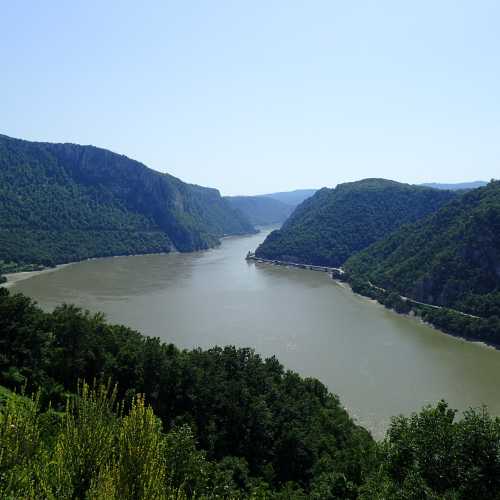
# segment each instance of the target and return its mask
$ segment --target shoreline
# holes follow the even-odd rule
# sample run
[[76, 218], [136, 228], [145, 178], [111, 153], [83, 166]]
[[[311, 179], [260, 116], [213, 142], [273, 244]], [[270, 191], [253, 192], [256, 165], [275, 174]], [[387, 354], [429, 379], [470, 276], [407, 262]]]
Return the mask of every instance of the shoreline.
[[430, 322], [426, 321], [417, 313], [413, 309], [407, 313], [400, 313], [393, 308], [389, 308], [376, 299], [371, 297], [354, 291], [348, 282], [332, 278], [333, 280], [343, 288], [349, 290], [354, 295], [362, 298], [372, 304], [379, 306], [395, 315], [416, 321], [421, 324], [431, 328], [435, 332], [451, 337], [459, 341], [477, 345], [483, 348], [486, 348], [491, 350], [500, 351], [500, 345], [491, 344], [481, 340], [472, 340], [460, 335], [444, 331], [439, 328]]
[[[53, 267], [48, 267], [34, 271], [21, 271], [2, 274], [2, 276], [6, 278], [6, 282], [0, 283], [0, 287], [9, 288], [19, 282], [35, 277], [40, 274], [46, 274], [57, 271], [71, 265], [95, 260], [116, 258], [129, 257], [134, 257], [150, 255], [168, 255], [181, 253], [174, 246], [170, 252], [154, 252], [122, 254], [96, 257], [89, 257], [84, 259], [57, 264]], [[199, 252], [207, 251], [218, 248], [221, 244], [223, 240], [235, 237], [251, 236], [261, 232], [260, 230], [255, 233], [248, 233], [231, 235], [227, 235], [220, 237], [218, 244], [211, 247], [190, 251], [192, 252], [184, 252], [188, 254]]]
[[481, 340], [471, 340], [459, 335], [450, 333], [442, 330], [430, 322], [426, 321], [418, 314], [413, 310], [407, 313], [401, 313], [392, 308], [387, 307], [376, 299], [353, 291], [351, 286], [347, 282], [343, 282], [333, 279], [339, 284], [344, 283], [342, 288], [347, 289], [354, 295], [362, 298], [370, 303], [380, 307], [389, 312], [400, 317], [404, 317], [417, 322], [428, 327], [434, 331], [452, 338], [458, 341], [477, 345], [480, 347], [496, 351], [500, 351], [500, 346], [496, 346], [495, 344], [490, 344]]
[[[54, 267], [47, 267], [43, 269], [35, 271], [21, 271], [2, 274], [8, 280], [4, 283], [0, 283], [0, 287], [8, 288], [16, 283], [27, 280], [42, 274], [48, 274], [72, 265], [91, 261], [108, 259], [112, 259], [130, 257], [136, 257], [150, 255], [168, 255], [181, 253], [176, 250], [172, 250], [171, 252], [158, 252], [135, 254], [125, 254], [97, 257], [91, 257], [79, 260], [55, 265]], [[193, 253], [201, 250], [198, 250], [190, 253]]]
[[[257, 257], [254, 255], [247, 255], [246, 260], [256, 263], [267, 264], [283, 267], [290, 267], [302, 269], [327, 272], [333, 281], [342, 288], [347, 290], [354, 295], [360, 297], [372, 303], [382, 307], [386, 310], [399, 316], [414, 320], [424, 325], [429, 327], [436, 332], [453, 338], [459, 341], [477, 345], [480, 347], [500, 351], [500, 345], [486, 342], [483, 340], [476, 340], [467, 338], [464, 336], [444, 331], [433, 324], [423, 319], [421, 315], [413, 309], [407, 313], [401, 313], [392, 308], [388, 308], [380, 301], [372, 297], [353, 291], [352, 287], [349, 282], [338, 278], [344, 274], [342, 268], [330, 268], [326, 266], [316, 266], [304, 264], [275, 261]], [[338, 275], [334, 276], [339, 270], [342, 272]]]
[[13, 285], [17, 283], [34, 277], [41, 274], [48, 274], [59, 270], [63, 268], [82, 261], [74, 261], [76, 262], [71, 262], [57, 265], [53, 267], [50, 267], [35, 271], [24, 271], [2, 274], [8, 280], [5, 282], [0, 284], [0, 287], [9, 288]]

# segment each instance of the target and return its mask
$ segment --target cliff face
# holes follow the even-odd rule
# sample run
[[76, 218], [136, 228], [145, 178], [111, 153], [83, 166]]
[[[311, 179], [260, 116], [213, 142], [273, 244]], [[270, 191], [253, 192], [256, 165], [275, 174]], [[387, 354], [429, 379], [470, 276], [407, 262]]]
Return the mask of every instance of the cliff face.
[[170, 175], [157, 172], [136, 161], [100, 148], [70, 144], [36, 143], [0, 136], [0, 260], [54, 263], [106, 255], [168, 251], [175, 248], [181, 251], [199, 250], [218, 244], [220, 237], [226, 234], [241, 234], [255, 231], [243, 214], [229, 206], [217, 190], [188, 184]]

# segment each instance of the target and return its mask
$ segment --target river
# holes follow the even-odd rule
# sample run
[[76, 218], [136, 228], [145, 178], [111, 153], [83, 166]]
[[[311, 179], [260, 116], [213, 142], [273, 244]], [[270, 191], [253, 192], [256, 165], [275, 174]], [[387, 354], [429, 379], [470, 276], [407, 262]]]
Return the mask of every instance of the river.
[[56, 271], [39, 274], [12, 284], [10, 290], [22, 292], [36, 299], [44, 309], [51, 309], [62, 302], [74, 303], [94, 311], [103, 311], [110, 321], [126, 324], [142, 332], [186, 348], [231, 344], [252, 347], [265, 356], [275, 355], [287, 367], [305, 376], [317, 377], [339, 396], [343, 404], [357, 421], [371, 430], [377, 438], [382, 436], [392, 415], [407, 414], [442, 398], [460, 410], [486, 403], [492, 413], [500, 415], [500, 400], [497, 380], [500, 373], [500, 351], [445, 335], [413, 318], [400, 316], [365, 298], [355, 295], [347, 288], [331, 280], [326, 273], [245, 262], [246, 251], [255, 249], [268, 232], [264, 231], [256, 235], [226, 238], [218, 249], [188, 254], [151, 255], [97, 259], [66, 266]]

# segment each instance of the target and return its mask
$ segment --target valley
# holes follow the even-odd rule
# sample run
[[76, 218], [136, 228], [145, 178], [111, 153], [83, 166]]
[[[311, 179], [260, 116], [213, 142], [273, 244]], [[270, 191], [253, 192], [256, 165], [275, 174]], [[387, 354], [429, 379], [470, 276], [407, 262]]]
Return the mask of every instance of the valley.
[[9, 289], [12, 293], [21, 292], [33, 298], [47, 311], [65, 301], [95, 311], [103, 311], [110, 322], [125, 324], [146, 334], [185, 348], [232, 345], [255, 348], [262, 356], [276, 356], [287, 367], [305, 376], [318, 378], [337, 394], [351, 415], [379, 438], [383, 436], [392, 416], [413, 411], [444, 398], [453, 406], [462, 410], [487, 403], [491, 414], [500, 415], [496, 376], [500, 369], [500, 352], [477, 343], [471, 343], [445, 335], [414, 318], [398, 315], [334, 282], [327, 273], [247, 262], [244, 257], [265, 238], [270, 229], [255, 235], [225, 238], [220, 247], [202, 252], [106, 258], [77, 263], [12, 284]]

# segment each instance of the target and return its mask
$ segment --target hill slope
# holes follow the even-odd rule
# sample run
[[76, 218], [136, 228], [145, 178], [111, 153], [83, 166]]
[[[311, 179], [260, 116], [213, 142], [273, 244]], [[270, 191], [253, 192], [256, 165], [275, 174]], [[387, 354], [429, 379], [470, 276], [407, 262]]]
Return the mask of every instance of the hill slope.
[[333, 189], [324, 188], [298, 206], [280, 230], [270, 234], [256, 252], [259, 257], [312, 264], [332, 266], [342, 265], [347, 258], [387, 235], [403, 224], [415, 221], [433, 212], [454, 198], [457, 194], [447, 191], [441, 191], [429, 188], [408, 185], [382, 179], [368, 179], [357, 182], [342, 184]]
[[345, 267], [352, 275], [370, 280], [376, 285], [423, 302], [451, 308], [482, 317], [500, 316], [500, 181], [494, 181], [485, 187], [467, 192], [428, 218], [402, 228], [387, 238], [380, 241], [348, 260]]
[[177, 250], [189, 251], [207, 248], [217, 244], [219, 238], [225, 234], [240, 234], [253, 231], [252, 225], [241, 213], [230, 207], [217, 190], [187, 184], [172, 176], [157, 172], [136, 161], [100, 148], [70, 144], [36, 143], [0, 136], [0, 261], [51, 264], [102, 256]]
[[280, 224], [284, 222], [292, 212], [294, 207], [272, 198], [264, 196], [234, 196], [225, 198], [233, 208], [240, 210], [250, 221], [253, 225], [265, 225]]

